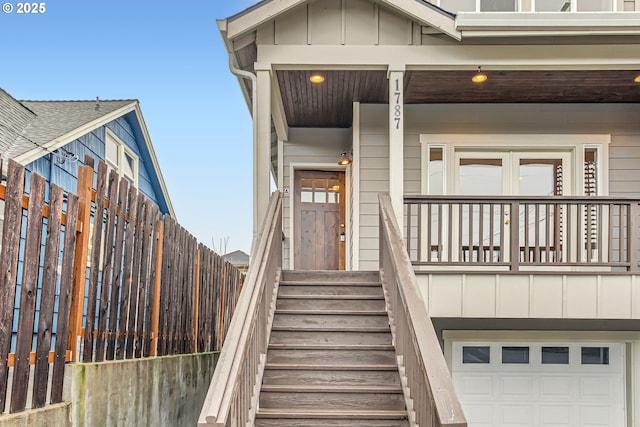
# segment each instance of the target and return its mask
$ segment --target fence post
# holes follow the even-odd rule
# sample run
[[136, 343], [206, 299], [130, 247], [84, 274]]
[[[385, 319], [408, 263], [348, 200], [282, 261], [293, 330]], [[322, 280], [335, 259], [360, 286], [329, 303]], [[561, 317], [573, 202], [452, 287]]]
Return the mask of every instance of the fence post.
[[154, 282], [151, 329], [150, 334], [151, 338], [150, 347], [150, 356], [157, 356], [157, 345], [159, 334], [159, 323], [160, 309], [162, 270], [163, 266], [162, 262], [163, 258], [164, 228], [164, 219], [160, 219], [157, 223], [158, 226], [157, 231], [156, 255], [154, 273]]
[[194, 317], [193, 321], [194, 335], [193, 352], [196, 353], [198, 352], [198, 343], [199, 321], [199, 300], [200, 278], [201, 274], [200, 269], [201, 264], [200, 261], [200, 250], [198, 247], [196, 250], [195, 270], [195, 274], [194, 307]]
[[225, 321], [224, 319], [225, 315], [225, 311], [226, 303], [225, 305], [226, 295], [226, 263], [221, 258], [222, 265], [221, 286], [220, 293], [221, 291], [220, 304], [220, 317], [219, 328], [218, 345], [218, 349], [220, 350], [224, 341], [224, 329]]
[[[90, 227], [91, 207], [93, 186], [93, 166], [83, 165], [78, 168], [78, 175], [77, 194], [79, 199], [78, 204], [78, 216], [81, 226], [77, 236], [73, 268], [73, 282], [71, 306], [69, 316], [69, 329], [68, 348], [72, 353], [72, 360], [79, 361], [79, 343], [78, 339], [82, 336], [82, 325], [86, 276], [88, 250]], [[84, 163], [88, 163], [86, 158]]]

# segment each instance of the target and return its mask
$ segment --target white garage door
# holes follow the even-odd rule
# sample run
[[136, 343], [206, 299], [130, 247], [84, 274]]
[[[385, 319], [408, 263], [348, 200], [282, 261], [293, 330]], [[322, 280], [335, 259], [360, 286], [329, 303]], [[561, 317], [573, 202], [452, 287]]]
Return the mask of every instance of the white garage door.
[[625, 420], [624, 343], [556, 343], [460, 342], [454, 342], [452, 370], [453, 379], [470, 427], [529, 426], [580, 427], [585, 426], [624, 427]]

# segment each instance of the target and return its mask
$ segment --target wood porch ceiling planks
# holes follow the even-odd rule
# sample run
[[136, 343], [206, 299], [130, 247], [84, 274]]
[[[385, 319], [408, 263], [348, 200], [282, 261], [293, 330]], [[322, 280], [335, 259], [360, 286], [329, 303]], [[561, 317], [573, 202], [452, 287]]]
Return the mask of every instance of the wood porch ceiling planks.
[[[523, 71], [487, 70], [488, 79], [485, 83], [475, 84], [470, 82], [475, 70], [441, 70], [437, 71], [408, 71], [405, 75], [405, 104], [443, 103], [640, 103], [640, 85], [633, 80], [640, 72], [636, 70], [541, 70]], [[352, 102], [357, 101], [363, 103], [386, 103], [388, 99], [388, 86], [385, 70], [323, 70], [325, 81], [321, 84], [314, 84], [309, 81], [312, 71], [303, 70], [278, 70], [277, 75], [288, 125], [292, 127], [327, 127], [346, 128], [352, 125]]]

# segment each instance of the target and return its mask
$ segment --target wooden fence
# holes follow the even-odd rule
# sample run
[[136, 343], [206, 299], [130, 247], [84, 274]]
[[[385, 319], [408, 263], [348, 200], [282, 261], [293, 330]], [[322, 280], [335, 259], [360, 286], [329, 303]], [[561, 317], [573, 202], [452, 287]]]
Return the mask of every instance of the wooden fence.
[[219, 350], [240, 292], [242, 277], [240, 272], [208, 248], [201, 244], [172, 218], [159, 212], [158, 207], [101, 162], [95, 172], [92, 159], [87, 158], [84, 165], [79, 167], [77, 195], [65, 192], [53, 183], [48, 188], [44, 178], [35, 174], [28, 176], [29, 190], [25, 195], [25, 169], [13, 161], [9, 163], [6, 183], [0, 184], [0, 200], [4, 200], [4, 218], [0, 264], [0, 414], [7, 409], [11, 413], [61, 402], [65, 362], [74, 361], [90, 362], [213, 351]]

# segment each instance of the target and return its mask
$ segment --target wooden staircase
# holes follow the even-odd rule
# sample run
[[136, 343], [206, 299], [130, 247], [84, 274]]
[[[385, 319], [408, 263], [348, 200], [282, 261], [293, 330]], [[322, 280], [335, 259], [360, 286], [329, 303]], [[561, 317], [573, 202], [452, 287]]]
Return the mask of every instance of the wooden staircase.
[[255, 423], [257, 427], [292, 426], [302, 427], [337, 426], [409, 427], [407, 409], [398, 371], [383, 291], [378, 272], [321, 272], [283, 271], [279, 287], [275, 313]]

